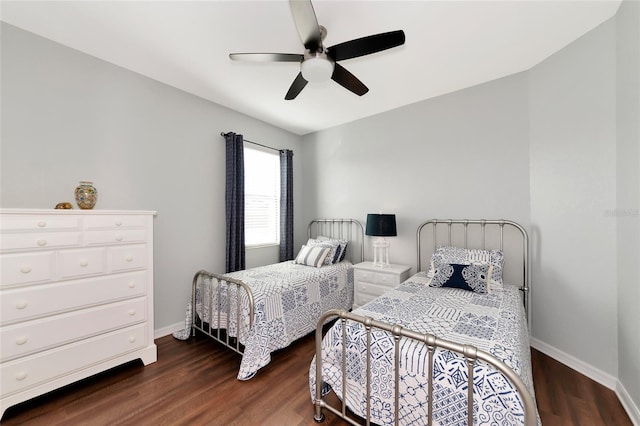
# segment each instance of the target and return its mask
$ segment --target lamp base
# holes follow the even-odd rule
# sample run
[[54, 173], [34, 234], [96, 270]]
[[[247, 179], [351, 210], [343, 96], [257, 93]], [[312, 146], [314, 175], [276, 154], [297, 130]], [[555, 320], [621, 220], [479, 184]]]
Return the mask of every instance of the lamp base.
[[373, 264], [374, 267], [379, 267], [381, 268], [390, 267], [389, 258], [389, 247], [390, 245], [385, 238], [377, 238], [373, 244], [374, 257]]

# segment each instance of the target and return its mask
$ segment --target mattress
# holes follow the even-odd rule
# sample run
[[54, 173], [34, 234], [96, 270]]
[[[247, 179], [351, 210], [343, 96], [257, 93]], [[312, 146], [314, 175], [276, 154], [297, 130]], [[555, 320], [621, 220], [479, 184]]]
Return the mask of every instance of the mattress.
[[[227, 274], [229, 277], [241, 280], [251, 288], [254, 299], [254, 327], [248, 328], [249, 301], [244, 290], [239, 292], [241, 301], [240, 316], [246, 320], [241, 321], [239, 331], [236, 308], [237, 295], [235, 286], [231, 286], [229, 298], [225, 290], [219, 293], [215, 288], [212, 293], [209, 281], [202, 292], [199, 287], [196, 296], [196, 306], [199, 319], [215, 328], [220, 324], [226, 324], [226, 305], [231, 304], [228, 334], [232, 337], [237, 337], [244, 348], [238, 379], [247, 380], [253, 377], [258, 370], [270, 362], [272, 352], [286, 347], [296, 340], [314, 330], [323, 312], [330, 309], [351, 309], [353, 302], [353, 273], [351, 261], [344, 261], [318, 268], [296, 264], [292, 260]], [[174, 333], [174, 337], [184, 340], [189, 337], [192, 323], [191, 302], [186, 311], [185, 330]], [[213, 306], [217, 306], [217, 299], [220, 295], [222, 299], [223, 310], [220, 319], [216, 310], [210, 312], [202, 301], [213, 300]]]
[[[532, 395], [533, 390], [528, 331], [521, 296], [515, 286], [508, 285], [492, 288], [491, 293], [481, 294], [459, 289], [428, 287], [429, 277], [422, 271], [387, 293], [354, 311], [354, 313], [423, 333], [431, 333], [442, 339], [474, 345], [503, 361], [520, 376]], [[500, 372], [482, 361], [476, 361], [474, 368], [474, 418], [477, 425], [509, 424], [516, 425], [524, 423], [523, 404], [515, 388]], [[467, 425], [467, 397], [468, 367], [464, 358], [447, 350], [437, 349], [435, 353], [433, 388], [434, 397], [433, 414], [434, 424], [451, 425]], [[425, 345], [403, 337], [400, 342], [400, 394], [399, 425], [424, 425], [427, 418], [427, 350]], [[393, 424], [395, 420], [394, 343], [392, 335], [379, 330], [372, 332], [371, 390], [371, 422], [378, 424]], [[362, 324], [346, 321], [347, 343], [346, 353], [347, 365], [346, 405], [360, 417], [366, 417], [366, 335]], [[323, 338], [323, 395], [332, 390], [343, 400], [341, 362], [342, 356], [342, 323], [338, 320]], [[315, 358], [310, 369], [310, 389], [313, 400], [315, 393]]]

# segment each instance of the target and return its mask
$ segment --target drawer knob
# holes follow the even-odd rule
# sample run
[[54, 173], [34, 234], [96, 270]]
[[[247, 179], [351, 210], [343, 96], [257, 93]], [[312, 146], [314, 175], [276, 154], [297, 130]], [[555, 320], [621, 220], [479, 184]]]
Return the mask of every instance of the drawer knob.
[[38, 221], [37, 224], [37, 226], [43, 228], [41, 227], [46, 227], [46, 221]]
[[135, 283], [136, 282], [132, 281], [128, 283], [128, 287], [130, 288], [134, 288], [135, 287]]
[[23, 266], [22, 266], [20, 270], [22, 273], [27, 274], [31, 272], [31, 267], [27, 265]]
[[117, 241], [121, 241], [123, 240], [123, 236], [119, 234], [118, 235], [117, 234], [115, 238], [116, 240]]
[[132, 262], [134, 258], [133, 257], [132, 255], [127, 255], [129, 256], [125, 256], [127, 257], [125, 258], [127, 262]]
[[47, 240], [45, 239], [41, 239], [37, 241], [38, 246], [46, 246], [47, 244]]
[[28, 374], [24, 371], [19, 371], [21, 372], [17, 372], [15, 375], [16, 380], [21, 381], [25, 379], [26, 379], [27, 375]]
[[115, 223], [116, 226], [122, 226], [123, 223], [122, 220], [116, 220]]
[[79, 263], [80, 266], [83, 267], [87, 267], [89, 264], [88, 260], [81, 260]]
[[15, 307], [20, 310], [26, 308], [27, 306], [27, 302], [23, 301], [20, 301], [16, 303]]
[[133, 335], [128, 338], [128, 339], [130, 343], [134, 343], [136, 340], [136, 336], [133, 336]]
[[131, 316], [135, 316], [136, 312], [135, 309], [130, 309], [128, 312], [129, 315]]
[[25, 344], [28, 340], [28, 338], [24, 336], [21, 336], [17, 338], [15, 342], [17, 345], [21, 345]]

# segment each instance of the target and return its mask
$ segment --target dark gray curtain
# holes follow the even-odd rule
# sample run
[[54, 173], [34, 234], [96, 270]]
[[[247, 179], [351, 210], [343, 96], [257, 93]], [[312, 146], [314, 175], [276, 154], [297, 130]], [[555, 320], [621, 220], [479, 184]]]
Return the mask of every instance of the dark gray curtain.
[[245, 245], [244, 212], [245, 205], [244, 198], [244, 169], [243, 146], [243, 135], [241, 135], [230, 132], [225, 135], [226, 145], [226, 190], [225, 194], [226, 216], [226, 272], [232, 272], [245, 269]]
[[280, 210], [280, 261], [286, 261], [294, 258], [293, 235], [293, 152], [290, 150], [280, 150], [280, 175], [281, 179]]

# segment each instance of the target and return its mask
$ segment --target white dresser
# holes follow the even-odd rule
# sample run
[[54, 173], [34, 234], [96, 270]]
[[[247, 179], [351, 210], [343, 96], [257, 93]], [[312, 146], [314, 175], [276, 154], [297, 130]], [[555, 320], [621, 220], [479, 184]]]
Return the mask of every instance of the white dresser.
[[157, 351], [154, 343], [153, 308], [153, 217], [156, 212], [140, 211], [0, 209], [0, 416], [10, 406], [126, 362], [140, 358], [145, 365], [157, 361]]
[[387, 291], [396, 287], [405, 280], [409, 278], [411, 266], [392, 264], [388, 267], [380, 267], [374, 266], [373, 262], [363, 262], [358, 264], [354, 265], [354, 309], [359, 307], [367, 303]]

